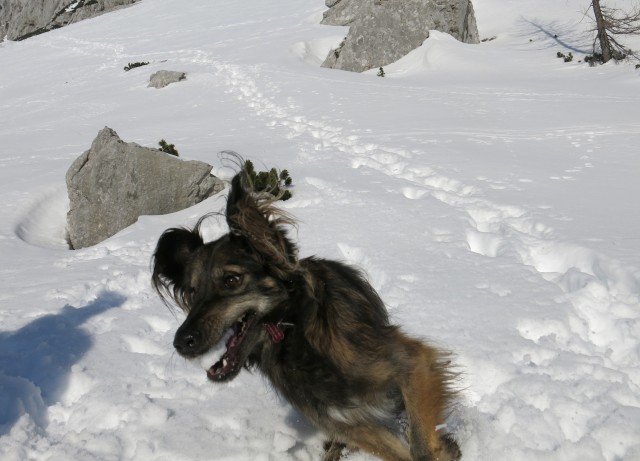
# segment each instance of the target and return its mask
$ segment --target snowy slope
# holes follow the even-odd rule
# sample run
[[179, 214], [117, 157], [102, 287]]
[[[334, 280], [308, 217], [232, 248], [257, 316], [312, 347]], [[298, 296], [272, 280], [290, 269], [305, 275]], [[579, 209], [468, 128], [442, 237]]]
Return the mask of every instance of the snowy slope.
[[[297, 235], [304, 256], [314, 254], [349, 261], [365, 269], [389, 308], [392, 318], [409, 332], [454, 351], [463, 372], [461, 403], [449, 422], [467, 460], [579, 460], [636, 461], [640, 459], [640, 188], [640, 72], [628, 64], [590, 68], [578, 62], [590, 48], [583, 0], [474, 0], [481, 37], [495, 40], [467, 46], [437, 32], [419, 49], [385, 69], [386, 78], [319, 68], [319, 62], [344, 36], [346, 29], [319, 25], [324, 0], [243, 1], [145, 0], [138, 5], [21, 42], [0, 44], [0, 399], [0, 459], [5, 460], [317, 460], [321, 455], [323, 438], [257, 375], [245, 372], [228, 385], [211, 385], [201, 368], [176, 356], [170, 343], [183, 315], [167, 310], [150, 288], [149, 261], [157, 239], [166, 227], [192, 224], [204, 213], [222, 208], [221, 196], [174, 215], [147, 217], [96, 247], [71, 252], [64, 247], [65, 171], [106, 124], [126, 140], [154, 147], [161, 138], [175, 144], [182, 157], [210, 162], [223, 177], [231, 174], [217, 152], [233, 149], [260, 165], [288, 168], [295, 183], [294, 198], [284, 206], [301, 221]], [[149, 75], [160, 68], [188, 72], [187, 81], [159, 90], [146, 87]], [[225, 231], [224, 223], [212, 221], [206, 229], [211, 239]], [[123, 66], [137, 60], [152, 64], [124, 73]], [[570, 64], [554, 57], [558, 51], [576, 56]], [[349, 460], [373, 460], [372, 456], [355, 452]]]

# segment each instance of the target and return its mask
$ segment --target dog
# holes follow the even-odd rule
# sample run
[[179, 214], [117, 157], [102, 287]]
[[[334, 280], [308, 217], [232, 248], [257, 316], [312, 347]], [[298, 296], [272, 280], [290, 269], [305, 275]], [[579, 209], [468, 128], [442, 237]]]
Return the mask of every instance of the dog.
[[[226, 351], [207, 371], [208, 380], [220, 383], [234, 379], [243, 368], [257, 369], [268, 378], [274, 388], [329, 439], [325, 446], [324, 461], [337, 461], [345, 450], [361, 449], [387, 461], [431, 460], [454, 461], [461, 457], [460, 449], [452, 436], [444, 431], [444, 423], [456, 395], [454, 388], [456, 373], [452, 371], [449, 354], [406, 335], [396, 326], [391, 324], [383, 302], [361, 272], [341, 262], [313, 257], [299, 259], [296, 245], [286, 232], [295, 222], [289, 215], [276, 207], [273, 195], [254, 191], [246, 170], [242, 169], [232, 180], [226, 206], [226, 216], [229, 232], [215, 241], [205, 243], [201, 235], [202, 218], [193, 229], [170, 228], [161, 235], [153, 256], [152, 284], [166, 303], [174, 302], [187, 314], [172, 343], [179, 355], [188, 359], [199, 357], [226, 340]], [[401, 415], [406, 424], [399, 424]]]

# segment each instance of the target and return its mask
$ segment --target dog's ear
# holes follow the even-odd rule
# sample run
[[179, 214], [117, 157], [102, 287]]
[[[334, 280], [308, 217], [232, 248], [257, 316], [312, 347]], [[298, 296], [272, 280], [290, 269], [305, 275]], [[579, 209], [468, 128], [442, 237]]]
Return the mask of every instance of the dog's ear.
[[255, 192], [244, 169], [233, 178], [227, 202], [226, 215], [227, 222], [232, 236], [245, 239], [252, 248], [275, 275], [283, 280], [287, 279], [297, 266], [297, 249], [295, 245], [287, 236], [286, 226], [295, 225], [295, 221], [284, 212], [273, 205], [277, 199], [267, 192]]
[[188, 297], [190, 293], [186, 278], [186, 271], [187, 265], [195, 251], [204, 244], [203, 240], [197, 228], [193, 231], [182, 228], [172, 228], [164, 232], [159, 240], [154, 253], [152, 262], [153, 266], [152, 284], [164, 301], [167, 294], [184, 310], [188, 310]]

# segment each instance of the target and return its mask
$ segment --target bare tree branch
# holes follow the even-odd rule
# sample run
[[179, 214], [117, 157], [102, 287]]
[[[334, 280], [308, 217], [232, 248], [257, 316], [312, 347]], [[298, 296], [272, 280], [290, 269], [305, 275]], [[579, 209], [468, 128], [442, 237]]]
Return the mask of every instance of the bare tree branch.
[[620, 9], [601, 6], [600, 0], [591, 0], [590, 8], [594, 11], [595, 24], [592, 30], [595, 34], [593, 49], [595, 58], [596, 54], [596, 42], [599, 46], [601, 59], [603, 63], [611, 59], [620, 60], [630, 56], [638, 57], [638, 54], [629, 49], [619, 42], [618, 36], [633, 35], [640, 34], [640, 6], [634, 5], [630, 11], [624, 11]]

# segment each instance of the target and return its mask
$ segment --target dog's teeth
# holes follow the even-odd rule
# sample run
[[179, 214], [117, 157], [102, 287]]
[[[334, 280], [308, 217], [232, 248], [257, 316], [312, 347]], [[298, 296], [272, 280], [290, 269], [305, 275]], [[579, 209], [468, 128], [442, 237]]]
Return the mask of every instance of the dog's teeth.
[[227, 359], [223, 359], [222, 364], [224, 369], [225, 368], [226, 368], [228, 363]]
[[226, 352], [226, 345], [228, 341], [233, 335], [234, 333], [232, 329], [228, 329], [225, 333], [219, 342], [214, 346], [206, 353], [194, 360], [204, 369], [207, 370], [211, 367], [211, 364], [219, 360], [222, 355]]

